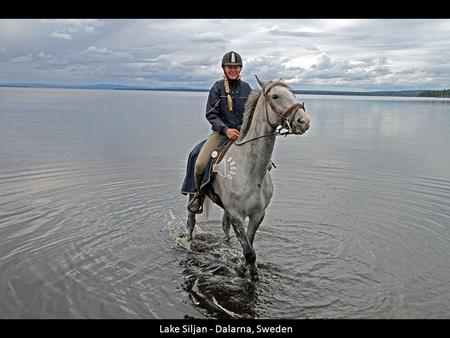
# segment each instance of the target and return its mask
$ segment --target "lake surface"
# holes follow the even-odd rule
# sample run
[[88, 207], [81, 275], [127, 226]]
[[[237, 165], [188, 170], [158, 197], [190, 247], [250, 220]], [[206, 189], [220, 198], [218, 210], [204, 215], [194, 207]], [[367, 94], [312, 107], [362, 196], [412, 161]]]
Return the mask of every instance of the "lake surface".
[[190, 247], [184, 236], [186, 197], [180, 194], [188, 152], [208, 134], [210, 127], [204, 116], [207, 93], [0, 88], [0, 318], [382, 318], [448, 318], [450, 314], [450, 101], [443, 99], [297, 95], [299, 101], [303, 101], [312, 120], [311, 129], [303, 136], [278, 137], [273, 156], [277, 168], [272, 170], [275, 193], [254, 242], [261, 281], [253, 283], [239, 275], [236, 269], [241, 261], [241, 248], [235, 236], [227, 243], [222, 241], [221, 209], [215, 206], [208, 220], [200, 220], [196, 229], [196, 246]]

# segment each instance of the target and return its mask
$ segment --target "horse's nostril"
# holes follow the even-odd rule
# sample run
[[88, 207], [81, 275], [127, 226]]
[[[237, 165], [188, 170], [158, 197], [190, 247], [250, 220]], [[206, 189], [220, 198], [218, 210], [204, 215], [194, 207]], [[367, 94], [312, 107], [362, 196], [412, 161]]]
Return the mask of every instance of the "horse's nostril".
[[302, 124], [305, 122], [301, 119], [303, 118], [299, 118], [297, 121], [298, 123]]

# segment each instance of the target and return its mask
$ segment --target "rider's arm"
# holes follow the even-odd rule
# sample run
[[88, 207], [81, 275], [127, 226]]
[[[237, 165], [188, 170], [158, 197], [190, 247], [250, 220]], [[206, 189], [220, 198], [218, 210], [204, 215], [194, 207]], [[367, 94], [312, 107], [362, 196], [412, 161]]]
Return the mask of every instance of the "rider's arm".
[[209, 92], [209, 95], [206, 108], [206, 117], [212, 126], [212, 130], [216, 131], [224, 135], [228, 128], [221, 118], [220, 106], [220, 102], [221, 98], [220, 91], [219, 82], [216, 82]]

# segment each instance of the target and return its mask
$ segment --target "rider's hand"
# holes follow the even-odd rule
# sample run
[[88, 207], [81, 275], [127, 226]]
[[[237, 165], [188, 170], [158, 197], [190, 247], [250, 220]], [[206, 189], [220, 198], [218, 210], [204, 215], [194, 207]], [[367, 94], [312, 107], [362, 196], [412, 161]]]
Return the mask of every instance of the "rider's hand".
[[236, 141], [239, 137], [240, 134], [238, 130], [237, 129], [229, 128], [226, 131], [226, 136], [234, 141]]

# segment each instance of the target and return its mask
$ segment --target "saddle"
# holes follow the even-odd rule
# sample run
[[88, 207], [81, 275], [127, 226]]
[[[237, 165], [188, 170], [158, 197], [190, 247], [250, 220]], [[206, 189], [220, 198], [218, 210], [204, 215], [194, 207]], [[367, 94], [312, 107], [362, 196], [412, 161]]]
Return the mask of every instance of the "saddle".
[[212, 171], [213, 171], [212, 175], [217, 172], [220, 172], [221, 168], [220, 164], [222, 161], [225, 155], [234, 141], [233, 142], [230, 138], [225, 143], [218, 147], [216, 149], [212, 154]]

